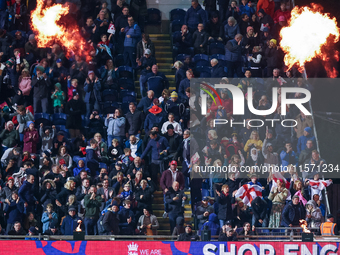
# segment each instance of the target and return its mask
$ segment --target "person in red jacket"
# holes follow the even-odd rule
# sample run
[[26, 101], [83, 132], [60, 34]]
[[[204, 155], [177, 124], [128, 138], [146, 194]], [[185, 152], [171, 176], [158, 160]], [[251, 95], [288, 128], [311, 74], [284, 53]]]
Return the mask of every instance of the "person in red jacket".
[[37, 150], [37, 144], [39, 141], [39, 137], [37, 129], [35, 129], [33, 120], [27, 123], [28, 128], [24, 131], [24, 146], [23, 150], [24, 152], [27, 151], [30, 153], [31, 153], [35, 154]]
[[214, 103], [212, 104], [210, 109], [216, 114], [218, 109], [224, 109], [227, 117], [229, 120], [233, 113], [233, 100], [229, 98], [228, 91], [227, 89], [222, 89], [221, 96], [222, 105], [221, 105], [219, 100], [215, 100], [217, 104]]
[[163, 215], [163, 219], [167, 217], [168, 208], [168, 204], [165, 201], [165, 195], [169, 190], [170, 187], [172, 187], [173, 183], [177, 181], [179, 184], [179, 189], [182, 190], [184, 189], [185, 183], [184, 177], [183, 173], [178, 170], [177, 166], [177, 162], [173, 159], [170, 163], [170, 168], [163, 172], [163, 173], [160, 180], [160, 185], [163, 191], [164, 197], [164, 203], [165, 211]]
[[286, 4], [285, 2], [281, 2], [280, 7], [280, 9], [276, 10], [274, 14], [273, 19], [275, 24], [279, 23], [279, 20], [280, 16], [284, 16], [286, 21], [288, 21], [290, 19], [291, 15], [290, 10], [287, 10], [286, 8]]
[[258, 10], [262, 9], [266, 12], [265, 13], [269, 15], [273, 18], [274, 16], [275, 4], [273, 0], [259, 0], [257, 6], [257, 13], [258, 15]]

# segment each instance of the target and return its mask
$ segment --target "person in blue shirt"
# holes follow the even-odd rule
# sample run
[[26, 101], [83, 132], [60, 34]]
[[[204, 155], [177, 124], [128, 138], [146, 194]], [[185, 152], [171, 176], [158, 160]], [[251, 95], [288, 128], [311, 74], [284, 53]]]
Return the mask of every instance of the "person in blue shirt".
[[135, 67], [136, 65], [136, 46], [138, 41], [140, 41], [141, 37], [141, 31], [140, 27], [136, 24], [135, 25], [134, 20], [132, 16], [128, 16], [128, 24], [130, 24], [126, 27], [121, 29], [120, 33], [125, 33], [124, 48], [124, 59], [125, 65], [132, 66], [130, 67]]
[[303, 135], [299, 137], [297, 147], [297, 153], [299, 154], [305, 149], [306, 149], [307, 144], [306, 146], [308, 140], [310, 140], [312, 141], [314, 146], [316, 145], [316, 141], [315, 136], [312, 135], [312, 129], [310, 127], [306, 127], [303, 132]]

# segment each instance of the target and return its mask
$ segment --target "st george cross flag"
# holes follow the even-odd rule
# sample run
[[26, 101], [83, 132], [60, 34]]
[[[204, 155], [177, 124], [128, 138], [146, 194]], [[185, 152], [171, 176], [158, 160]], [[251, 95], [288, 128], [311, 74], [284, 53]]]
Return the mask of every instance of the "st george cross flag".
[[312, 199], [314, 195], [317, 194], [319, 195], [319, 200], [322, 200], [322, 190], [329, 186], [332, 182], [332, 180], [308, 180], [311, 187], [311, 197]]
[[261, 197], [262, 199], [262, 187], [258, 185], [254, 184], [255, 185], [248, 184], [244, 184], [246, 185], [241, 186], [235, 194], [235, 198], [239, 198], [242, 199], [243, 203], [246, 205], [251, 206], [251, 202], [257, 197]]

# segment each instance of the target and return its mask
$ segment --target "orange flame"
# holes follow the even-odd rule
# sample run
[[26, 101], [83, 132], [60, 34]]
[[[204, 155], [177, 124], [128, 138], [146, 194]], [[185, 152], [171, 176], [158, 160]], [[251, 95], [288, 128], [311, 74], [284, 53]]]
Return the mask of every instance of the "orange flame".
[[300, 226], [302, 229], [304, 233], [311, 233], [311, 231], [307, 228], [307, 224], [306, 220], [299, 220], [300, 224]]
[[78, 225], [77, 228], [74, 230], [77, 232], [81, 232], [82, 231], [81, 227], [82, 221], [80, 220], [77, 221]]
[[37, 0], [37, 8], [31, 13], [32, 29], [34, 32], [38, 47], [49, 47], [56, 43], [60, 44], [62, 47], [66, 48], [66, 56], [69, 57], [74, 54], [82, 56], [83, 54], [88, 55], [86, 52], [87, 43], [81, 35], [78, 26], [69, 22], [66, 24], [60, 22], [61, 18], [66, 16], [69, 12], [69, 6], [67, 5], [55, 4], [50, 7], [44, 8], [44, 0]]
[[[292, 10], [290, 19], [287, 27], [282, 28], [280, 35], [282, 39], [280, 43], [281, 47], [285, 53], [284, 61], [290, 70], [296, 63], [301, 73], [304, 68], [304, 64], [311, 61], [317, 57], [321, 57], [324, 61], [335, 56], [328, 56], [325, 47], [330, 47], [339, 40], [339, 29], [335, 18], [330, 18], [329, 14], [321, 13], [323, 9], [321, 5], [311, 4], [311, 7], [301, 7], [303, 8], [296, 7]], [[325, 68], [329, 77], [336, 77], [337, 71], [329, 65], [325, 65]]]

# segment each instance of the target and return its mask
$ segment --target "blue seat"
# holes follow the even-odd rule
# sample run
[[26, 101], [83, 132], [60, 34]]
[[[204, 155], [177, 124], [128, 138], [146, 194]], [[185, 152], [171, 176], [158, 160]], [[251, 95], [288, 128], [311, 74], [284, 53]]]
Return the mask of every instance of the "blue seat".
[[123, 112], [123, 114], [125, 114], [129, 112], [129, 103], [131, 102], [123, 102], [121, 106], [121, 108]]
[[216, 54], [220, 54], [224, 55], [225, 53], [225, 48], [223, 43], [221, 42], [215, 42], [210, 44], [209, 45], [209, 54], [212, 55]]
[[149, 25], [160, 25], [161, 23], [161, 13], [159, 9], [154, 8], [150, 8], [146, 11], [148, 11], [148, 15], [146, 19], [146, 23]]
[[175, 20], [180, 20], [184, 21], [185, 15], [186, 15], [186, 11], [182, 9], [178, 8], [171, 10], [169, 14], [170, 18], [170, 22], [174, 21]]
[[123, 54], [118, 54], [115, 58], [115, 64], [118, 68], [119, 67], [124, 65], [124, 58]]
[[195, 70], [200, 73], [200, 78], [210, 78], [211, 76], [211, 68], [206, 66], [197, 66]]
[[220, 65], [225, 66], [226, 66], [225, 55], [219, 54], [215, 54], [213, 55], [212, 55], [210, 59], [214, 59], [214, 58], [218, 60]]
[[228, 71], [228, 68], [226, 67], [224, 67], [224, 71], [227, 75]]
[[52, 124], [55, 125], [66, 125], [67, 115], [63, 113], [56, 113], [52, 115]]
[[169, 30], [173, 33], [177, 31], [181, 31], [181, 27], [183, 26], [184, 22], [183, 20], [175, 20], [170, 23], [171, 29]]
[[209, 67], [210, 65], [209, 59], [208, 55], [202, 54], [198, 54], [194, 56], [194, 60], [196, 67], [203, 66]]
[[153, 90], [155, 98], [156, 98], [160, 97], [164, 88], [163, 83], [164, 81], [162, 77], [158, 76], [151, 76], [147, 81], [147, 86], [148, 90]]
[[185, 54], [178, 54], [176, 58], [176, 62], [177, 61], [185, 62], [184, 61], [187, 55]]
[[35, 127], [37, 127], [37, 129], [40, 125], [40, 123], [43, 123], [44, 126], [49, 126], [51, 125], [50, 116], [49, 114], [45, 113], [36, 113], [35, 115], [34, 113]]
[[129, 66], [119, 66], [117, 72], [118, 70], [119, 76], [119, 77], [124, 78], [133, 78], [133, 68]]
[[55, 125], [56, 129], [57, 132], [62, 131], [67, 139], [70, 137], [68, 129], [66, 129], [65, 125]]
[[99, 167], [100, 169], [103, 168], [107, 169], [107, 165], [104, 163], [99, 163]]
[[112, 102], [105, 102], [101, 103], [102, 107], [102, 111], [104, 116], [108, 114], [112, 114], [114, 113], [116, 109], [120, 108], [120, 104], [116, 102], [114, 102], [110, 101]]
[[124, 90], [135, 91], [135, 89], [134, 80], [131, 78], [121, 78], [119, 79], [118, 80], [118, 85], [121, 90]]
[[103, 102], [110, 101], [118, 101], [118, 91], [110, 89], [105, 89], [102, 93], [102, 100]]
[[137, 102], [136, 101], [136, 96], [137, 96], [135, 92], [133, 91], [126, 90], [122, 90], [121, 93], [122, 104], [123, 103]]

